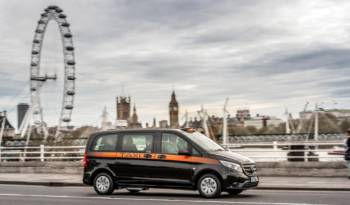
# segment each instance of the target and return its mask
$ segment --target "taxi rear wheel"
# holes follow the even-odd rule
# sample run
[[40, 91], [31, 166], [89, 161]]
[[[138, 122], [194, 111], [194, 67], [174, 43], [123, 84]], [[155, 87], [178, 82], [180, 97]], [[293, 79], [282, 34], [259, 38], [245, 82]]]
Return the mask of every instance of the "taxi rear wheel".
[[201, 177], [200, 178], [198, 181], [197, 187], [200, 194], [202, 196], [206, 198], [213, 198], [218, 197], [221, 193], [221, 181], [215, 175], [211, 174], [206, 174]]
[[97, 194], [102, 195], [108, 195], [113, 193], [114, 189], [114, 183], [112, 178], [108, 173], [102, 172], [103, 173], [99, 173], [94, 179], [94, 184], [93, 182], [94, 188]]

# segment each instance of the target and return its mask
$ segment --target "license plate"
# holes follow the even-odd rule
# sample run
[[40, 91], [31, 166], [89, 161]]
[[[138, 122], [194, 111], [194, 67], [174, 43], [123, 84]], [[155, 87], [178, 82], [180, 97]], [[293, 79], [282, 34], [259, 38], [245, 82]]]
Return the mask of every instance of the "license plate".
[[251, 177], [250, 180], [250, 182], [255, 182], [259, 181], [258, 178], [259, 177]]

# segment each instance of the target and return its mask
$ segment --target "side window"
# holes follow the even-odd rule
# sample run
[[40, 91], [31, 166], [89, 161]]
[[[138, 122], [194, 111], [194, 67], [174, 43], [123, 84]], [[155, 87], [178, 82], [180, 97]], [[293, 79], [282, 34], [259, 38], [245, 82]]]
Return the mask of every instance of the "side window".
[[201, 154], [194, 148], [192, 148], [192, 155], [196, 156], [200, 156]]
[[91, 151], [116, 151], [116, 150], [118, 135], [114, 134], [108, 134], [104, 135], [101, 135], [96, 137], [93, 142], [91, 147]]
[[168, 133], [163, 133], [162, 135], [161, 148], [161, 152], [165, 154], [177, 154], [181, 151], [188, 151], [189, 149], [189, 144], [183, 139], [177, 135]]
[[127, 134], [123, 136], [122, 149], [122, 151], [127, 152], [151, 152], [152, 150], [153, 140], [153, 136], [150, 134]]

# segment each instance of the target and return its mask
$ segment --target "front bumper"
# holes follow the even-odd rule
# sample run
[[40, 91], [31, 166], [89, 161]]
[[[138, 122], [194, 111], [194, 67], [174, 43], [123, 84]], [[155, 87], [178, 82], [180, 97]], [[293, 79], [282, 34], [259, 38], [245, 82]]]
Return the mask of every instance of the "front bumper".
[[[249, 177], [249, 179], [242, 182], [234, 182], [231, 184], [225, 187], [227, 188], [224, 189], [228, 190], [235, 189], [243, 189], [243, 190], [251, 188], [258, 186], [259, 182], [259, 178], [256, 176], [252, 177]], [[254, 178], [254, 180], [251, 179]]]
[[257, 172], [250, 173], [248, 174], [244, 172], [240, 172], [229, 170], [231, 169], [226, 169], [223, 176], [223, 188], [227, 190], [234, 189], [247, 189], [252, 188], [258, 186], [259, 182], [259, 178], [256, 173]]

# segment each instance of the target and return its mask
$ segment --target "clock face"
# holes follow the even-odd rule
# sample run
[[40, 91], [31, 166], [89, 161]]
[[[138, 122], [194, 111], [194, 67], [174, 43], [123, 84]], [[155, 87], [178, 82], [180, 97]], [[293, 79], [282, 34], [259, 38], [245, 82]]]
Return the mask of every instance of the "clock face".
[[177, 111], [177, 107], [173, 107], [173, 110], [176, 111]]

